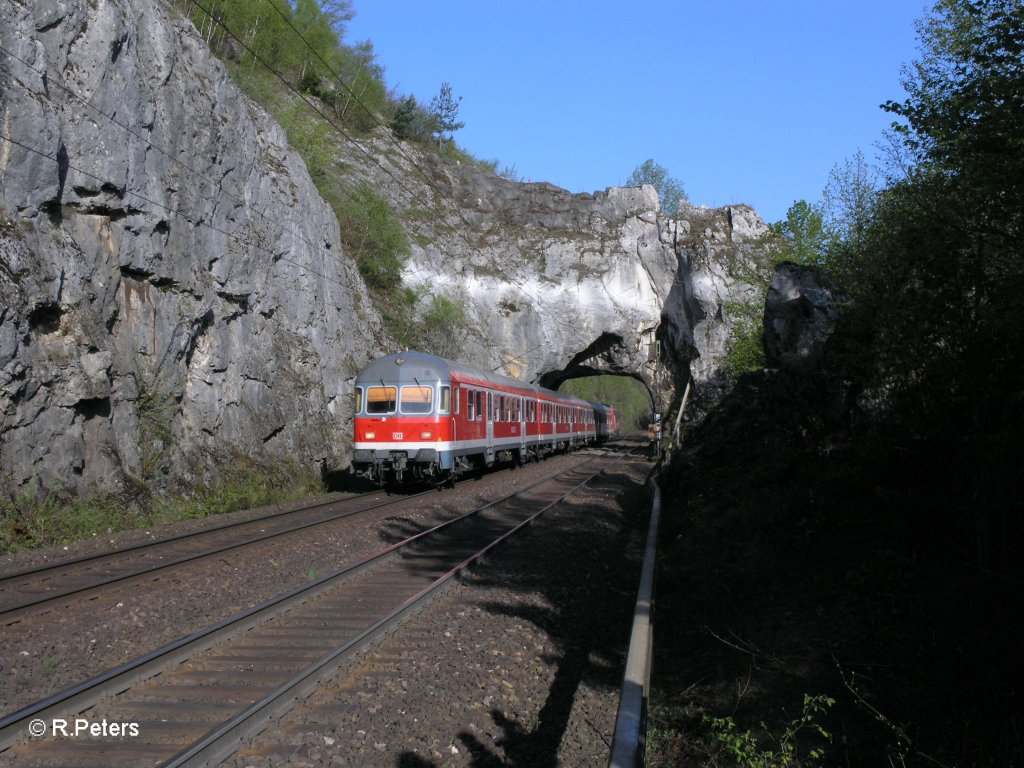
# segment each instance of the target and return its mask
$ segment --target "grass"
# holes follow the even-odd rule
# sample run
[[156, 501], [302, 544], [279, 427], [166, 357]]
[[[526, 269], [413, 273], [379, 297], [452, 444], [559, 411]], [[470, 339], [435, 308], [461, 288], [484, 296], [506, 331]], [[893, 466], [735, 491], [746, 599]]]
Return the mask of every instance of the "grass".
[[39, 499], [24, 496], [0, 499], [0, 554], [10, 554], [33, 549], [62, 545], [122, 531], [164, 525], [307, 497], [325, 492], [319, 476], [293, 467], [283, 467], [267, 470], [242, 462], [237, 462], [216, 481], [198, 486], [189, 493], [165, 497], [128, 498], [111, 493], [97, 493], [80, 497], [69, 497], [52, 494]]

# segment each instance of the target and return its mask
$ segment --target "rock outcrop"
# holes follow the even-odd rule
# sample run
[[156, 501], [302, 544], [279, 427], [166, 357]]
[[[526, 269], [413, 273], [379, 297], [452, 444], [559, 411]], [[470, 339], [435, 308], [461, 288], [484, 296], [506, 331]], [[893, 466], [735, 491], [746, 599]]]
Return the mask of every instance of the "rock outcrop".
[[442, 162], [409, 149], [397, 153], [386, 139], [378, 139], [370, 153], [383, 164], [350, 157], [361, 175], [386, 194], [414, 234], [413, 253], [404, 276], [407, 282], [426, 284], [464, 307], [474, 331], [465, 341], [463, 357], [479, 366], [556, 388], [566, 378], [599, 373], [630, 375], [646, 383], [657, 409], [667, 410], [691, 374], [707, 403], [724, 385], [717, 363], [727, 350], [732, 327], [727, 304], [753, 297], [756, 292], [737, 275], [752, 274], [764, 256], [765, 224], [751, 208], [740, 205], [714, 209], [684, 205], [674, 217], [662, 214], [654, 187], [612, 188], [593, 194], [573, 194], [547, 183], [519, 183], [500, 178], [475, 167]]
[[[197, 478], [241, 454], [255, 461], [341, 468], [349, 458], [352, 378], [365, 362], [392, 348], [354, 264], [342, 249], [337, 223], [281, 129], [263, 110], [241, 94], [192, 26], [155, 0], [38, 1], [0, 4], [0, 101], [0, 481], [7, 492], [90, 489]], [[658, 408], [666, 410], [691, 374], [705, 395], [719, 386], [716, 361], [727, 348], [731, 325], [727, 304], [749, 291], [734, 267], [759, 260], [765, 225], [749, 207], [685, 208], [672, 217], [661, 213], [652, 187], [573, 194], [550, 185], [513, 182], [396, 142], [383, 131], [357, 151], [341, 142], [337, 152], [351, 174], [387, 196], [412, 233], [413, 254], [403, 279], [459, 301], [470, 322], [462, 359], [552, 387], [572, 376], [606, 372], [634, 376], [647, 384]]]
[[264, 461], [341, 464], [347, 456], [351, 380], [361, 365], [377, 353], [380, 328], [355, 267], [341, 250], [337, 223], [278, 125], [238, 90], [189, 22], [169, 16], [164, 3], [143, 1], [0, 3], [0, 41], [9, 54], [0, 52], [0, 421], [0, 475], [7, 490], [115, 488], [127, 480], [193, 475], [236, 454]]
[[782, 263], [776, 267], [765, 300], [764, 325], [764, 345], [767, 367], [781, 368], [797, 372], [811, 370], [821, 357], [838, 317], [839, 304], [836, 288], [826, 274], [818, 268], [790, 263]]

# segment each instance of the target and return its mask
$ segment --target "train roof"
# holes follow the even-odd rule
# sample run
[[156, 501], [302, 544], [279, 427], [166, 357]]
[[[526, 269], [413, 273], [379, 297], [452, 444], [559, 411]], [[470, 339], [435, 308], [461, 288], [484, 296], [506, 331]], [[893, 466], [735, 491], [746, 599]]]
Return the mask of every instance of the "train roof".
[[458, 378], [469, 380], [473, 383], [498, 387], [513, 387], [556, 397], [563, 401], [586, 405], [591, 405], [587, 401], [540, 387], [517, 379], [477, 369], [462, 363], [450, 361], [434, 355], [418, 352], [408, 351], [382, 357], [368, 364], [356, 377], [356, 385], [364, 385], [382, 381], [400, 383], [421, 381], [449, 380], [454, 372]]

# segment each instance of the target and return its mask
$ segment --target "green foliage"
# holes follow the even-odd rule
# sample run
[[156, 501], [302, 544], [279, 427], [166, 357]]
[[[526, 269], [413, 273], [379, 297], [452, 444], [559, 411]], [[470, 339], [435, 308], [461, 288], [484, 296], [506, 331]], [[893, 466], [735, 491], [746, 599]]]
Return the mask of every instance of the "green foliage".
[[734, 384], [739, 377], [747, 373], [759, 372], [765, 368], [765, 355], [763, 341], [763, 325], [759, 314], [751, 311], [759, 306], [755, 302], [741, 304], [733, 304], [733, 312], [739, 314], [734, 322], [728, 351], [721, 362], [721, 369], [729, 382]]
[[673, 216], [677, 213], [680, 204], [688, 199], [681, 181], [671, 176], [666, 168], [657, 163], [652, 159], [648, 159], [636, 168], [626, 180], [625, 186], [640, 186], [644, 184], [651, 184], [657, 190], [662, 212], [667, 215]]
[[[256, 71], [265, 72], [264, 64], [296, 89], [319, 99], [342, 125], [357, 132], [373, 130], [379, 118], [390, 110], [382, 68], [377, 64], [371, 44], [346, 45], [342, 41], [346, 23], [352, 16], [350, 4], [341, 0], [324, 1], [298, 0], [293, 4], [283, 0], [265, 0], [250, 3], [231, 0], [211, 0], [203, 5], [211, 11], [210, 16], [190, 0], [177, 0], [178, 7], [188, 15], [214, 51], [234, 65], [235, 77], [250, 96], [273, 111], [269, 102], [280, 97], [278, 84], [268, 93], [265, 75], [252, 76]], [[256, 91], [249, 90], [254, 83], [260, 85]]]
[[426, 284], [413, 287], [402, 287], [392, 292], [390, 300], [382, 304], [382, 317], [390, 333], [402, 348], [427, 352], [451, 359], [459, 359], [463, 354], [466, 340], [470, 330], [469, 324], [461, 305], [443, 296], [430, 294]]
[[442, 296], [432, 296], [421, 316], [414, 332], [416, 338], [410, 339], [408, 347], [435, 354], [448, 359], [459, 359], [463, 354], [466, 335], [468, 331], [468, 323], [462, 306], [453, 301]]
[[430, 113], [420, 106], [415, 97], [410, 95], [399, 101], [395, 108], [390, 122], [390, 126], [396, 137], [400, 139], [426, 143], [434, 135], [434, 120]]
[[[885, 106], [895, 116], [900, 155], [881, 189], [861, 157], [837, 167], [830, 180], [825, 223], [836, 235], [828, 240], [823, 260], [846, 299], [819, 371], [746, 378], [705, 422], [694, 461], [664, 480], [679, 487], [678, 505], [689, 509], [679, 540], [693, 539], [692, 550], [681, 544], [664, 560], [680, 570], [677, 601], [691, 624], [729, 628], [722, 644], [750, 655], [731, 675], [699, 662], [680, 662], [686, 681], [710, 678], [694, 697], [752, 678], [759, 699], [784, 688], [756, 671], [768, 652], [787, 677], [836, 682], [834, 659], [857, 663], [874, 651], [885, 655], [885, 668], [869, 672], [870, 703], [847, 682], [845, 708], [860, 707], [884, 726], [883, 733], [859, 711], [842, 719], [850, 765], [948, 765], [1009, 765], [1021, 755], [1022, 739], [1013, 719], [1016, 691], [1005, 688], [1006, 673], [1018, 667], [1024, 573], [1021, 457], [1024, 453], [1024, 184], [1024, 6], [1017, 0], [939, 0], [921, 29], [922, 58], [906, 71], [906, 101]], [[780, 762], [779, 741], [755, 740], [723, 718], [705, 723], [719, 732], [723, 753], [742, 765], [757, 764], [767, 750]], [[692, 632], [679, 642], [680, 657], [701, 657]], [[687, 630], [681, 621], [662, 634], [668, 644]], [[666, 580], [659, 578], [659, 606], [668, 604]], [[817, 670], [805, 649], [822, 649]], [[954, 670], [955, 681], [935, 675], [934, 670]], [[700, 550], [710, 554], [684, 572]]]
[[100, 493], [77, 497], [61, 497], [51, 494], [39, 499], [29, 495], [0, 499], [0, 554], [59, 545], [125, 530], [164, 524], [205, 517], [308, 496], [324, 492], [319, 476], [286, 464], [272, 468], [259, 467], [245, 460], [237, 460], [216, 481], [196, 487], [189, 493], [176, 496], [155, 495], [144, 499], [127, 499], [111, 493]]
[[[761, 737], [749, 729], [740, 732], [732, 716], [721, 718], [704, 718], [704, 723], [720, 746], [719, 754], [725, 757], [724, 762], [716, 758], [713, 764], [717, 766], [732, 765], [742, 768], [798, 768], [820, 764], [826, 753], [820, 746], [811, 747], [802, 757], [799, 750], [797, 737], [803, 732], [813, 734], [821, 742], [831, 742], [831, 734], [818, 722], [836, 702], [833, 698], [822, 695], [814, 696], [804, 694], [802, 715], [786, 724], [780, 735], [773, 736], [764, 722], [760, 723]], [[766, 741], [772, 742], [767, 749], [760, 745]]]
[[87, 498], [61, 499], [54, 495], [49, 495], [40, 500], [28, 495], [0, 499], [0, 554], [8, 554], [35, 548], [66, 544], [124, 528], [132, 517], [113, 494], [97, 494]]
[[853, 301], [844, 324], [858, 332], [846, 334], [845, 367], [839, 375], [859, 382], [863, 390], [883, 393], [890, 423], [902, 437], [904, 457], [926, 452], [938, 483], [957, 476], [958, 482], [948, 490], [948, 503], [961, 505], [958, 512], [949, 509], [950, 522], [963, 532], [973, 531], [979, 566], [1011, 567], [1014, 537], [1024, 536], [1010, 511], [1021, 494], [1021, 480], [1006, 452], [1018, 454], [1024, 418], [1024, 249], [1020, 235], [1024, 219], [1024, 87], [1024, 6], [1012, 0], [941, 0], [920, 28], [923, 51], [904, 83], [909, 99], [885, 107], [904, 121], [894, 127], [914, 165], [878, 195], [869, 218], [858, 237], [848, 237], [837, 249], [837, 274]]
[[159, 475], [167, 474], [172, 437], [171, 426], [177, 405], [172, 395], [159, 387], [154, 375], [139, 374], [136, 405], [138, 421], [141, 470], [142, 478], [147, 481]]
[[780, 246], [775, 258], [776, 263], [786, 261], [804, 265], [821, 265], [828, 241], [822, 208], [811, 204], [804, 200], [794, 202], [787, 212], [786, 219], [770, 225], [770, 229], [778, 238]]
[[275, 116], [286, 132], [290, 143], [301, 155], [313, 182], [321, 189], [327, 185], [333, 168], [336, 162], [332, 129], [328, 122], [318, 119], [310, 119], [307, 107], [299, 101], [275, 110]]
[[369, 289], [378, 294], [392, 294], [400, 288], [402, 268], [411, 251], [408, 236], [401, 222], [391, 209], [388, 201], [374, 191], [367, 183], [363, 182], [354, 188], [342, 192], [332, 201], [341, 229], [342, 242], [350, 256], [354, 258]]
[[454, 132], [464, 127], [464, 122], [458, 120], [459, 105], [461, 101], [461, 97], [456, 98], [453, 94], [451, 85], [445, 81], [441, 86], [439, 93], [430, 102], [430, 114], [434, 123], [434, 132], [436, 141], [442, 145], [452, 141]]
[[909, 97], [901, 103], [889, 102], [884, 107], [904, 121], [893, 126], [916, 162], [934, 172], [964, 180], [975, 193], [992, 200], [1003, 210], [1021, 215], [1021, 179], [1024, 175], [1021, 144], [1024, 131], [1020, 118], [1024, 105], [1024, 8], [1018, 0], [938, 0], [931, 15], [917, 26], [922, 46], [920, 59], [905, 73], [903, 85]]
[[646, 426], [652, 412], [651, 398], [645, 386], [637, 380], [626, 376], [601, 375], [573, 379], [563, 382], [559, 391], [587, 400], [612, 405], [618, 412], [622, 433], [636, 432]]
[[854, 156], [833, 167], [824, 192], [823, 214], [830, 239], [852, 242], [864, 237], [877, 205], [879, 193], [877, 176], [868, 164], [862, 152], [858, 151]]

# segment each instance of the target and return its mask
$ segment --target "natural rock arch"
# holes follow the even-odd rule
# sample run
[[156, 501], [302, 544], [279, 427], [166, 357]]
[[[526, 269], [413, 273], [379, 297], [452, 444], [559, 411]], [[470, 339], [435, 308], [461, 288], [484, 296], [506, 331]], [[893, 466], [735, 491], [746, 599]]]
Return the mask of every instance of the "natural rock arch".
[[595, 342], [574, 356], [564, 368], [547, 371], [538, 377], [537, 383], [546, 388], [556, 390], [565, 382], [573, 379], [604, 375], [625, 376], [640, 382], [646, 390], [653, 411], [660, 411], [663, 403], [670, 402], [673, 394], [671, 388], [667, 391], [657, 386], [655, 382], [667, 378], [657, 360], [649, 358], [644, 362], [639, 361], [643, 354], [631, 354], [622, 337], [614, 332], [604, 332]]

